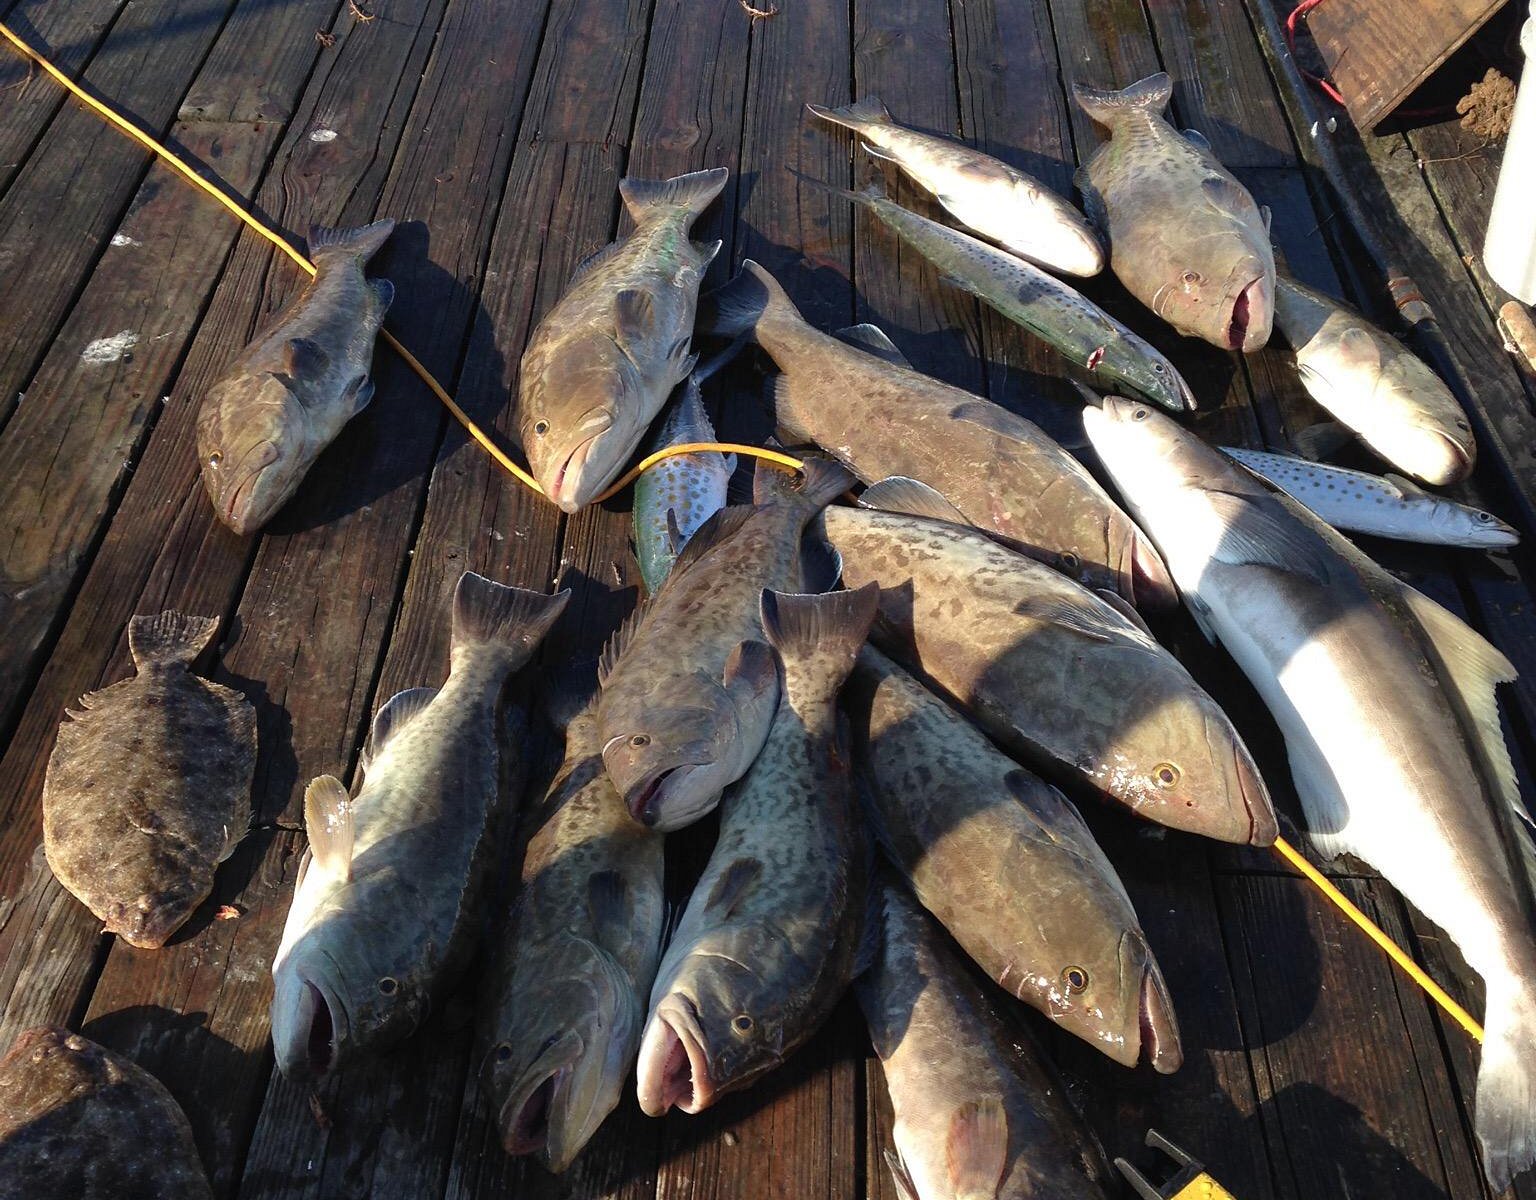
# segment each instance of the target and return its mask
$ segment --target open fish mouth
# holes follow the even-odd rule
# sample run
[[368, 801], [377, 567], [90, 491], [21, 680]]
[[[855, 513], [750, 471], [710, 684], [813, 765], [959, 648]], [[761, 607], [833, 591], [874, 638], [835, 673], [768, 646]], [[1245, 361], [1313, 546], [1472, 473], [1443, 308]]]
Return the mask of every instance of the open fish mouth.
[[1239, 792], [1247, 814], [1249, 825], [1247, 841], [1251, 846], [1265, 847], [1272, 845], [1279, 835], [1278, 820], [1265, 784], [1241, 744], [1234, 741], [1233, 748]]
[[673, 996], [661, 1004], [645, 1033], [640, 1052], [638, 1070], [638, 1090], [641, 1107], [649, 1116], [658, 1117], [675, 1107], [686, 1113], [696, 1114], [708, 1107], [715, 1094], [694, 1002], [685, 997]]
[[571, 1073], [569, 1066], [560, 1066], [553, 1069], [529, 1089], [514, 1092], [503, 1106], [500, 1113], [503, 1146], [508, 1154], [515, 1156], [546, 1152], [549, 1140], [551, 1114], [556, 1107], [562, 1091], [567, 1084]]
[[1158, 1073], [1171, 1074], [1181, 1066], [1183, 1059], [1181, 1041], [1169, 993], [1156, 965], [1149, 962], [1142, 979], [1138, 1013], [1141, 1048], [1147, 1060]]
[[668, 812], [668, 803], [683, 786], [696, 767], [691, 764], [682, 764], [659, 771], [631, 793], [626, 803], [634, 820], [648, 827], [669, 831], [692, 819], [695, 814], [688, 812]]
[[1268, 340], [1272, 326], [1273, 314], [1273, 300], [1272, 289], [1267, 278], [1261, 275], [1248, 282], [1234, 300], [1226, 332], [1226, 348], [1250, 353], [1261, 349]]
[[574, 513], [591, 501], [607, 480], [602, 469], [594, 470], [594, 456], [606, 443], [604, 436], [613, 428], [613, 418], [608, 412], [600, 412], [582, 423], [576, 432], [581, 439], [557, 464], [553, 473], [544, 483], [549, 497], [563, 512]]
[[339, 1046], [336, 1023], [332, 1008], [324, 993], [312, 981], [304, 980], [294, 1027], [302, 1033], [302, 1045], [290, 1046], [286, 1072], [290, 1077], [317, 1080], [328, 1074], [335, 1065]]

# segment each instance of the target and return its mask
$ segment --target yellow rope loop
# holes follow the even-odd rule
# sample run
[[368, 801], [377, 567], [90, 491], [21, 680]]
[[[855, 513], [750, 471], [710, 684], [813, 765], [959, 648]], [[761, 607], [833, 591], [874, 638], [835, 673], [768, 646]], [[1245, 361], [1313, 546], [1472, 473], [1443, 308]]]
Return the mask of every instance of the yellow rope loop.
[[[6, 25], [0, 22], [0, 35], [83, 104], [151, 152], [289, 257], [303, 271], [313, 276], [315, 264], [277, 232], [268, 227], [237, 199], [172, 153], [167, 147], [82, 88], [19, 37]], [[1275, 851], [1297, 869], [1398, 964], [1414, 981], [1472, 1036], [1481, 1042], [1484, 1031], [1473, 1018], [1417, 966], [1397, 945], [1283, 839], [1276, 839]], [[537, 481], [507, 455], [463, 410], [417, 358], [386, 329], [380, 334], [493, 459], [537, 495], [544, 494]], [[604, 500], [621, 491], [644, 472], [668, 457], [711, 450], [747, 456], [786, 470], [800, 470], [804, 464], [792, 456], [758, 447], [727, 443], [689, 443], [669, 447], [647, 456], [596, 499]]]

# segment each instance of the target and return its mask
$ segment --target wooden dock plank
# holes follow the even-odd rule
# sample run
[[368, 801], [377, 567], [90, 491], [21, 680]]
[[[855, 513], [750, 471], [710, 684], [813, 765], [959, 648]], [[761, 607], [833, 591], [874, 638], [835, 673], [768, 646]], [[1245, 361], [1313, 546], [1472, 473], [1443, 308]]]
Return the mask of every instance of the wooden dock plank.
[[[73, 103], [61, 107], [0, 202], [0, 262], [6, 265], [8, 286], [0, 292], [0, 396], [8, 400], [22, 390], [115, 227], [148, 168], [149, 154], [84, 107]], [[160, 135], [170, 125], [185, 89], [195, 77], [236, 0], [147, 0], [128, 6], [84, 74], [84, 83]], [[33, 252], [41, 243], [50, 246], [48, 255]]]
[[[0, 944], [7, 952], [0, 973], [0, 995], [6, 996], [0, 1035], [44, 1019], [58, 1019], [57, 998], [90, 978], [97, 927], [83, 909], [55, 903], [58, 887], [36, 853], [40, 827], [38, 793], [62, 708], [85, 692], [128, 673], [123, 630], [131, 613], [173, 607], [186, 611], [230, 615], [251, 562], [252, 542], [236, 537], [215, 520], [196, 470], [194, 432], [198, 396], [298, 283], [295, 270], [275, 263], [273, 250], [253, 235], [243, 234], [150, 443], [133, 476], [47, 667], [0, 764], [7, 833], [0, 841], [0, 895], [5, 898]], [[281, 217], [289, 200], [296, 222], [340, 204], [348, 194], [375, 195], [384, 178], [377, 162], [376, 137], [344, 136], [322, 143], [307, 137], [315, 110], [376, 96], [379, 109], [398, 103], [387, 119], [402, 127], [411, 94], [401, 94], [387, 64], [417, 80], [441, 12], [441, 3], [426, 5], [420, 27], [391, 22], [382, 32], [345, 30], [288, 137], [258, 203]], [[250, 692], [263, 721], [264, 765], [285, 741], [280, 715], [267, 705], [264, 681], [227, 675], [225, 680]], [[46, 971], [31, 970], [34, 961], [46, 961]], [[226, 624], [225, 645], [235, 640]]]
[[[154, 423], [241, 227], [231, 217], [166, 166], [155, 164], [148, 174], [28, 384], [28, 397], [0, 434], [0, 511], [8, 515], [0, 542], [0, 617], [10, 632], [0, 652], [0, 730], [10, 730]], [[238, 195], [258, 187], [319, 49], [306, 35], [333, 9], [332, 0], [306, 0], [283, 8], [277, 17], [235, 14], [210, 56], [199, 83], [208, 114], [174, 124], [170, 135], [180, 151], [209, 166]], [[300, 45], [304, 54], [251, 55], [254, 21], [281, 46]]]

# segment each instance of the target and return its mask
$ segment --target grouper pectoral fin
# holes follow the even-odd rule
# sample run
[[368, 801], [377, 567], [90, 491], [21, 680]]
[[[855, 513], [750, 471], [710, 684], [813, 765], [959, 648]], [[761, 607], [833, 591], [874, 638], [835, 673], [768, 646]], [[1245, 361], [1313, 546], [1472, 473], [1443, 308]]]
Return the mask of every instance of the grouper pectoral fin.
[[328, 876], [340, 879], [350, 878], [354, 835], [354, 825], [349, 794], [344, 784], [333, 776], [323, 775], [314, 779], [306, 789], [304, 807], [306, 832], [308, 837], [311, 865]]

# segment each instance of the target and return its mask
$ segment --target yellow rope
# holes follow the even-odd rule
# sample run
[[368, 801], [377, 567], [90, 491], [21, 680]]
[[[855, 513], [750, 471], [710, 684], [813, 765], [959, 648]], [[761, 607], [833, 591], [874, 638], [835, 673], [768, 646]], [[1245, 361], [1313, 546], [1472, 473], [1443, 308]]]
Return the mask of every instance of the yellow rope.
[[1484, 1031], [1477, 1021], [1416, 964], [1413, 960], [1292, 846], [1282, 838], [1277, 838], [1273, 846], [1277, 854], [1297, 869], [1376, 944], [1449, 1015], [1478, 1042], [1483, 1042]]
[[[313, 263], [277, 232], [268, 227], [231, 195], [199, 173], [155, 139], [82, 88], [0, 22], [0, 33], [19, 51], [86, 106], [160, 158], [289, 257], [310, 276], [316, 272]], [[1464, 1029], [1481, 1043], [1484, 1032], [1475, 1020], [1412, 961], [1410, 957], [1282, 838], [1277, 840], [1273, 849], [1298, 870], [1385, 952]], [[386, 329], [380, 335], [396, 351], [442, 403], [496, 462], [538, 495], [545, 494], [536, 480], [511, 459], [462, 409], [416, 357]], [[792, 456], [754, 446], [726, 443], [689, 443], [668, 447], [644, 458], [595, 500], [610, 498], [657, 463], [671, 456], [704, 451], [716, 451], [752, 457], [786, 470], [800, 470], [803, 464]]]

